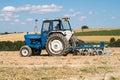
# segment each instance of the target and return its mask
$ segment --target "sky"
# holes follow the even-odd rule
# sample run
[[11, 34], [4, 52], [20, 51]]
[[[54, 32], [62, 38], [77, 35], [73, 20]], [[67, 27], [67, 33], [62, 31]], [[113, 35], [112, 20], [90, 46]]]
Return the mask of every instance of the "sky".
[[86, 25], [90, 28], [120, 28], [120, 0], [0, 0], [0, 33], [7, 32], [33, 32], [34, 30], [35, 23], [35, 19], [38, 19], [38, 28], [40, 32], [42, 25], [42, 20], [45, 18], [57, 18], [70, 17], [70, 22], [73, 29], [79, 29], [82, 27], [80, 26]]

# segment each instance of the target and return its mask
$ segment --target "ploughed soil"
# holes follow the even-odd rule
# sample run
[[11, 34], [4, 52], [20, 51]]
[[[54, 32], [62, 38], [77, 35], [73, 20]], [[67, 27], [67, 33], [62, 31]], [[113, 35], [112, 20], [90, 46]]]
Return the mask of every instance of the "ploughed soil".
[[[47, 54], [45, 50], [43, 50], [41, 56], [22, 57], [20, 56], [18, 51], [13, 52], [11, 51], [4, 51], [0, 52], [0, 80], [120, 80], [120, 48], [112, 48], [110, 49], [112, 53], [113, 54], [109, 54], [98, 56], [100, 55], [92, 56], [82, 56], [80, 55], [74, 56], [70, 54], [66, 56], [47, 56]], [[104, 49], [107, 51], [109, 51], [109, 49]]]

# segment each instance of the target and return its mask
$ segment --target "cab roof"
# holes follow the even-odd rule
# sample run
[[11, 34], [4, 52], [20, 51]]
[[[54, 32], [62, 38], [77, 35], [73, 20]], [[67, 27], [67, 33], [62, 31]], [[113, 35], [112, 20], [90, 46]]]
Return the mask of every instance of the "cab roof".
[[62, 20], [69, 21], [70, 18], [66, 17], [67, 18], [47, 18], [43, 19], [43, 21], [50, 20]]

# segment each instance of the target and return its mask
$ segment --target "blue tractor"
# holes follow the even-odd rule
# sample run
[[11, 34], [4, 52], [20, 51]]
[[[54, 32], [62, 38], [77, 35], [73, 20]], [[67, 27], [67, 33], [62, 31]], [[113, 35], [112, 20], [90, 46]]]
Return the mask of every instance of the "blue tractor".
[[75, 39], [76, 40], [73, 34], [72, 29], [69, 22], [69, 18], [55, 18], [53, 19], [44, 19], [43, 22], [41, 30], [41, 34], [28, 34], [24, 35], [25, 40], [26, 44], [26, 45], [21, 47], [20, 51], [20, 55], [24, 57], [27, 57], [33, 55], [39, 55], [41, 54], [41, 50], [46, 49], [47, 53], [51, 56], [58, 56], [67, 55], [67, 54], [69, 51], [69, 47], [71, 46], [75, 47], [76, 45]]

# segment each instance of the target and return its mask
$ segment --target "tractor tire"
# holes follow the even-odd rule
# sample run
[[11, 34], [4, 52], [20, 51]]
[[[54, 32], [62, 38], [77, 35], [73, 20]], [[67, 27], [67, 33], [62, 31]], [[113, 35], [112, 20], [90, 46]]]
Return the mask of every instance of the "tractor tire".
[[28, 46], [22, 46], [20, 50], [20, 55], [23, 57], [28, 57], [32, 55], [32, 49]]
[[75, 36], [71, 36], [70, 40], [69, 41], [70, 46], [75, 47], [76, 47], [76, 43], [77, 39], [76, 40]]
[[41, 50], [33, 49], [32, 50], [32, 54], [33, 56], [37, 56], [41, 55]]
[[67, 41], [66, 37], [59, 33], [54, 33], [56, 34], [51, 34], [46, 43], [46, 49], [47, 53], [51, 56], [63, 56], [67, 54], [68, 49], [69, 45], [69, 41]]
[[[69, 46], [75, 48], [76, 46], [76, 40], [75, 36], [71, 36], [70, 40], [69, 41]], [[68, 52], [74, 54], [72, 55], [77, 55], [76, 50], [72, 51], [70, 51]]]

